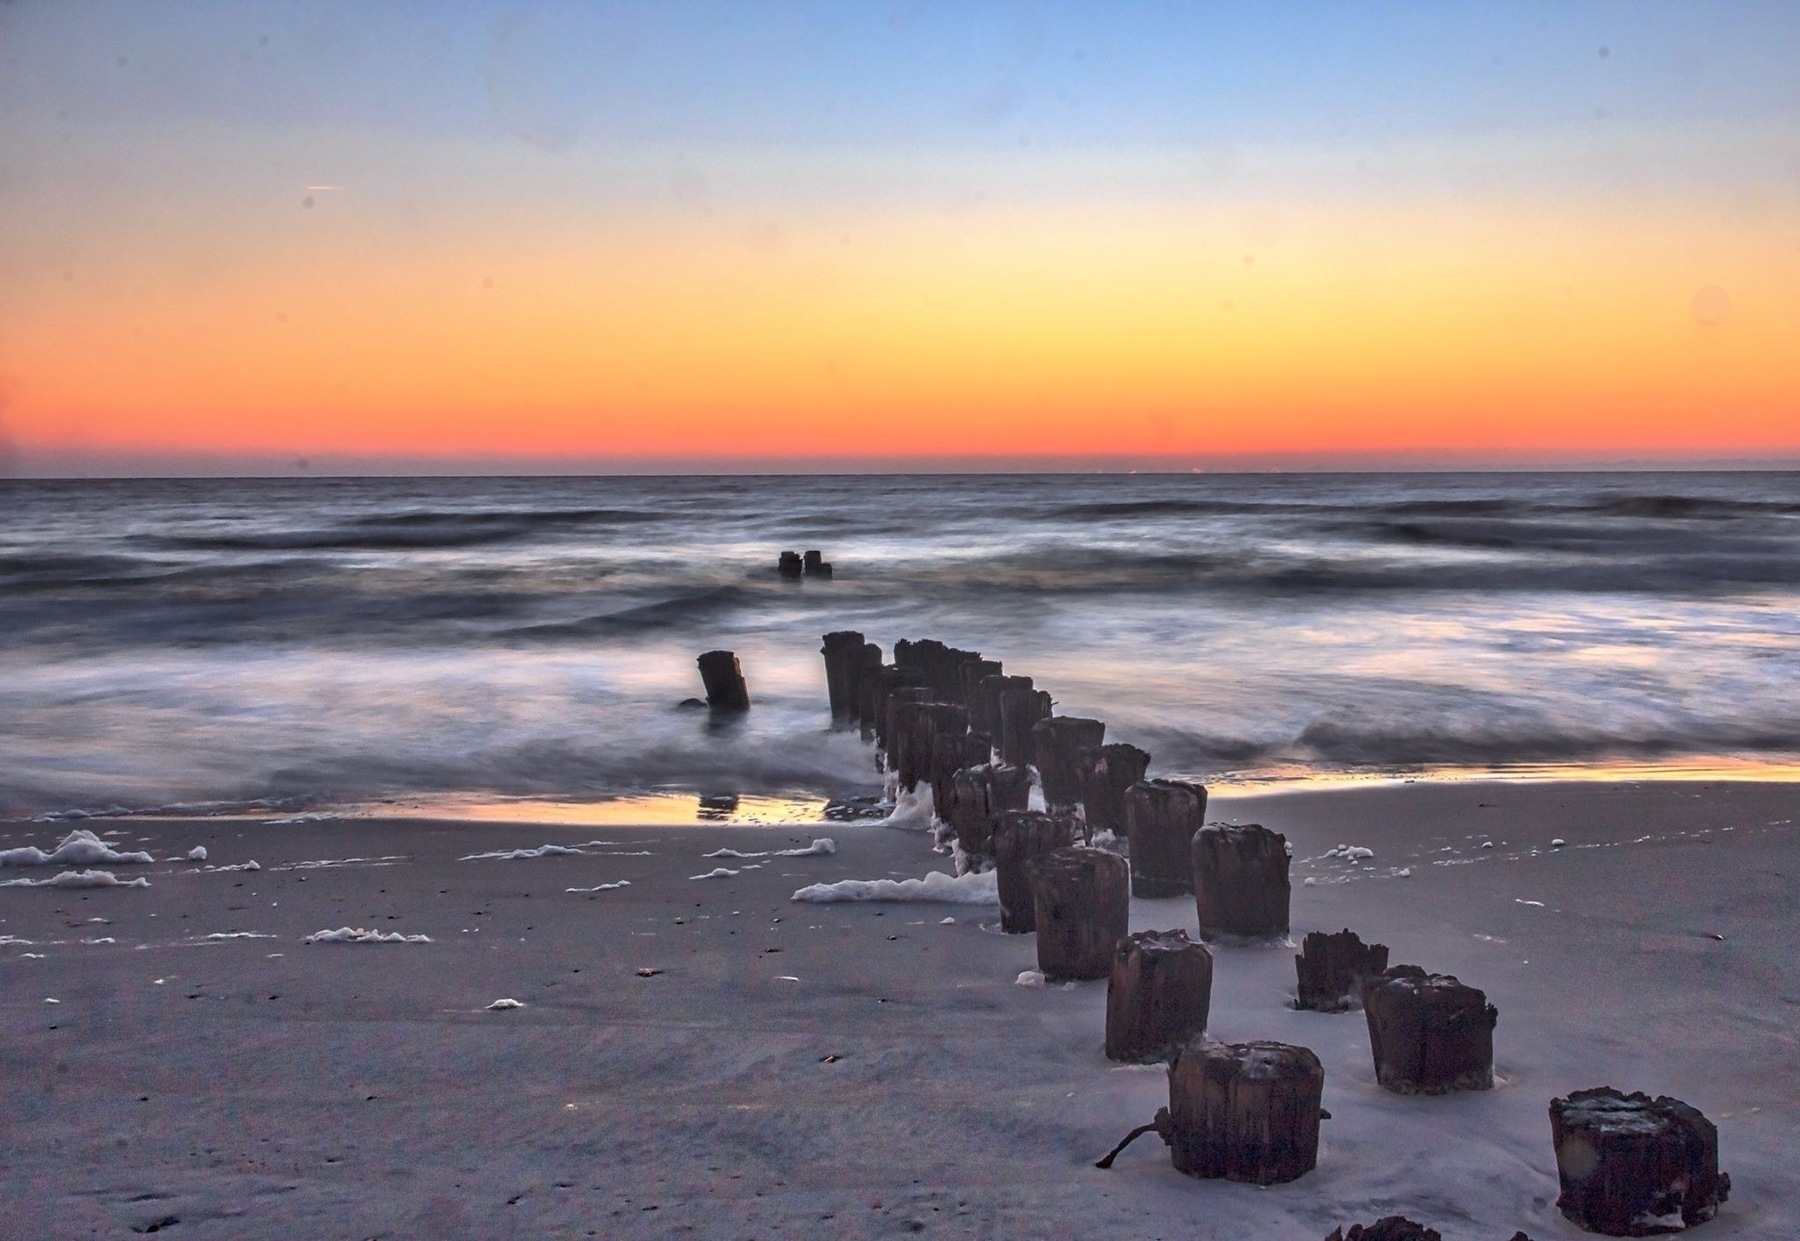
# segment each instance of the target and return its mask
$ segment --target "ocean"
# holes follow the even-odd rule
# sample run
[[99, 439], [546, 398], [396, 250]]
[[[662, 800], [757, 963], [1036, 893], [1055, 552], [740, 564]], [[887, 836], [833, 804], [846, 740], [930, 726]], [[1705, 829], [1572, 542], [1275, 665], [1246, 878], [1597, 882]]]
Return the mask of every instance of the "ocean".
[[[1089, 475], [0, 481], [0, 814], [66, 817], [114, 812], [438, 813], [599, 821], [656, 804], [678, 819], [700, 803], [745, 821], [816, 818], [825, 798], [874, 795], [882, 786], [867, 745], [830, 725], [819, 639], [827, 630], [858, 629], [889, 652], [896, 639], [929, 637], [982, 652], [1054, 693], [1059, 713], [1093, 716], [1153, 755], [1152, 771], [1233, 785], [1445, 774], [1756, 773], [1800, 766], [1800, 475], [1792, 473], [1502, 473], [1423, 475]], [[754, 704], [747, 718], [725, 722], [677, 705], [702, 692], [694, 657], [717, 646], [740, 654]], [[774, 572], [778, 552], [817, 548], [836, 568], [832, 580], [788, 581]]]

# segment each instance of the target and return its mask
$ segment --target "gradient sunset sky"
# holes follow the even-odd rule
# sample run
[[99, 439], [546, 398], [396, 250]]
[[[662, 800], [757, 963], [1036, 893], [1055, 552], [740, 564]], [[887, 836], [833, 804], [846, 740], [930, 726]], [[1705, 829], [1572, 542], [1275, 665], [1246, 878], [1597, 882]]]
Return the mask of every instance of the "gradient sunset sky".
[[21, 473], [433, 469], [832, 468], [1132, 464], [1193, 467], [1800, 458], [1800, 4], [1707, 2], [1306, 4], [818, 3], [118, 3], [0, 1], [0, 467]]

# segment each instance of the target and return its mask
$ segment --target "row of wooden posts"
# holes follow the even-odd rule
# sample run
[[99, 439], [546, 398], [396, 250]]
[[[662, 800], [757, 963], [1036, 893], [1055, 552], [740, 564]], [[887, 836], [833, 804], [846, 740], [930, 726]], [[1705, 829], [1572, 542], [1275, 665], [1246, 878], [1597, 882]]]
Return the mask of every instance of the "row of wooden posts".
[[[1048, 980], [1108, 978], [1106, 1053], [1115, 1060], [1170, 1062], [1170, 1104], [1137, 1133], [1158, 1131], [1183, 1173], [1268, 1184], [1292, 1180], [1316, 1165], [1324, 1070], [1311, 1049], [1274, 1042], [1219, 1044], [1206, 1041], [1214, 954], [1181, 930], [1129, 933], [1129, 899], [1193, 895], [1203, 942], [1281, 941], [1289, 931], [1289, 852], [1285, 837], [1262, 826], [1205, 823], [1207, 790], [1197, 782], [1147, 777], [1150, 755], [1133, 745], [1106, 742], [1103, 721], [1055, 715], [1053, 700], [1027, 676], [1007, 675], [999, 662], [931, 640], [897, 642], [892, 664], [858, 631], [826, 633], [823, 650], [833, 720], [873, 741], [904, 794], [929, 786], [936, 816], [955, 836], [964, 867], [995, 869], [1003, 931], [1036, 932], [1039, 967]], [[1729, 1192], [1729, 1178], [1718, 1172], [1716, 1129], [1686, 1103], [1602, 1089], [1553, 1100], [1550, 1111], [1562, 1190], [1559, 1208], [1582, 1227], [1610, 1235], [1644, 1235], [1645, 1221], [1681, 1219], [1686, 1227], [1711, 1217]], [[1341, 1013], [1358, 1000], [1364, 1008], [1378, 1083], [1392, 1092], [1429, 1094], [1492, 1088], [1495, 1009], [1480, 990], [1411, 965], [1389, 965], [1387, 948], [1346, 931], [1308, 934], [1296, 959], [1296, 1007]], [[1129, 857], [1092, 843], [1101, 832], [1123, 838]], [[1045, 809], [1028, 809], [1035, 774]]]

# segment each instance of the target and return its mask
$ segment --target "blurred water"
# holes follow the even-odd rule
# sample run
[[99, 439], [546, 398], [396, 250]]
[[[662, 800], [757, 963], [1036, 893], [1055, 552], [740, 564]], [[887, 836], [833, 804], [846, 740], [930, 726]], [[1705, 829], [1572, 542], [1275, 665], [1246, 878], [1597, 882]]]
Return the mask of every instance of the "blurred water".
[[[372, 799], [595, 798], [657, 790], [773, 795], [869, 793], [877, 784], [865, 747], [828, 727], [818, 636], [851, 627], [880, 643], [925, 636], [980, 650], [1053, 691], [1063, 712], [1093, 715], [1155, 755], [1153, 770], [1230, 777], [1584, 764], [1794, 763], [1800, 754], [1800, 475], [1664, 474], [852, 477], [0, 482], [0, 812], [265, 800], [289, 809]], [[693, 656], [716, 645], [740, 652], [757, 706], [740, 725], [720, 727], [673, 704], [700, 691]], [[834, 581], [789, 583], [772, 572], [777, 550], [814, 547], [837, 565]]]

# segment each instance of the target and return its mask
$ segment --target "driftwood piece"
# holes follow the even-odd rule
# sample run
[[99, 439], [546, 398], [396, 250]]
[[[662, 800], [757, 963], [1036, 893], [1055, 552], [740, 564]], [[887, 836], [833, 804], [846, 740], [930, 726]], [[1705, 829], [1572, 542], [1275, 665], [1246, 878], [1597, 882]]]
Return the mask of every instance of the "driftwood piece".
[[1369, 1226], [1353, 1225], [1347, 1234], [1340, 1228], [1334, 1230], [1324, 1241], [1442, 1241], [1441, 1235], [1437, 1230], [1421, 1225], [1402, 1216], [1387, 1216]]
[[1129, 930], [1129, 894], [1128, 865], [1123, 857], [1108, 851], [1080, 846], [1060, 848], [1031, 858], [1026, 865], [1034, 904], [1039, 968], [1050, 981], [1106, 978], [1111, 970], [1114, 947]]
[[750, 705], [747, 687], [739, 661], [733, 652], [724, 649], [705, 652], [696, 659], [705, 688], [707, 703], [714, 711], [747, 711]]
[[1310, 932], [1303, 940], [1301, 953], [1296, 955], [1297, 986], [1296, 1009], [1333, 1013], [1348, 1011], [1353, 999], [1359, 999], [1363, 982], [1385, 972], [1388, 964], [1388, 947], [1380, 944], [1364, 944], [1356, 933], [1346, 929], [1337, 933]]
[[802, 576], [804, 571], [802, 558], [799, 553], [791, 551], [782, 551], [778, 558], [777, 571], [782, 577], [790, 579], [798, 579]]
[[854, 631], [835, 631], [823, 635], [821, 651], [825, 666], [829, 703], [834, 724], [842, 725], [851, 721], [854, 715], [855, 681], [863, 651], [868, 646], [862, 633]]
[[1192, 869], [1200, 933], [1209, 940], [1222, 936], [1249, 938], [1285, 936], [1289, 926], [1289, 857], [1284, 836], [1256, 824], [1240, 825], [1206, 824], [1193, 838], [1191, 846]]
[[830, 562], [823, 561], [821, 550], [807, 550], [803, 557], [803, 569], [806, 577], [818, 577], [829, 578], [833, 576], [833, 568]]
[[1717, 1129], [1700, 1111], [1675, 1098], [1623, 1093], [1604, 1086], [1551, 1100], [1549, 1113], [1561, 1187], [1557, 1206], [1567, 1218], [1587, 1230], [1611, 1236], [1644, 1236], [1675, 1232], [1712, 1219], [1729, 1194], [1731, 1178], [1718, 1170]]
[[1151, 900], [1194, 892], [1194, 838], [1203, 825], [1207, 793], [1203, 785], [1185, 781], [1159, 779], [1136, 782], [1127, 792], [1124, 801], [1127, 833], [1130, 845], [1133, 895]]
[[1127, 830], [1126, 796], [1129, 789], [1144, 777], [1151, 757], [1147, 752], [1126, 743], [1111, 743], [1078, 755], [1076, 763], [1079, 794], [1085, 821], [1090, 831], [1110, 831], [1123, 836]]
[[991, 841], [1001, 913], [1001, 929], [1007, 933], [1029, 933], [1036, 929], [1034, 900], [1027, 865], [1032, 858], [1073, 844], [1077, 826], [1071, 817], [1027, 810], [1014, 810], [1001, 813], [992, 830]]
[[1292, 1181], [1316, 1166], [1324, 1072], [1316, 1055], [1307, 1048], [1267, 1041], [1218, 1045], [1196, 1038], [1183, 1045], [1171, 1067], [1168, 1135], [1174, 1167], [1187, 1175], [1262, 1184]]
[[1027, 808], [1030, 786], [1028, 769], [985, 762], [967, 767], [955, 773], [949, 819], [963, 852], [975, 858], [991, 856], [994, 825], [1005, 811], [1023, 811]]
[[1456, 1090], [1492, 1089], [1492, 1036], [1498, 1015], [1481, 990], [1464, 985], [1453, 976], [1429, 974], [1418, 966], [1395, 965], [1363, 984], [1362, 994], [1377, 1079], [1381, 1087], [1400, 1094], [1438, 1094]]
[[1108, 981], [1105, 1051], [1109, 1059], [1131, 1062], [1162, 1060], [1191, 1038], [1204, 1032], [1208, 1022], [1213, 971], [1212, 952], [1203, 944], [1189, 940], [1184, 930], [1146, 931], [1128, 935], [1116, 941]]
[[1105, 725], [1102, 721], [1078, 717], [1050, 716], [1036, 722], [1032, 728], [1032, 758], [1042, 781], [1046, 804], [1052, 808], [1074, 808], [1081, 800], [1081, 772], [1079, 760], [1084, 751], [1098, 749], [1104, 742]]
[[1030, 678], [1005, 678], [1010, 683], [1002, 688], [1000, 696], [1001, 729], [998, 740], [1001, 757], [1006, 763], [1023, 766], [1035, 762], [1033, 730], [1038, 721], [1051, 716], [1052, 702], [1048, 692], [1032, 689]]

